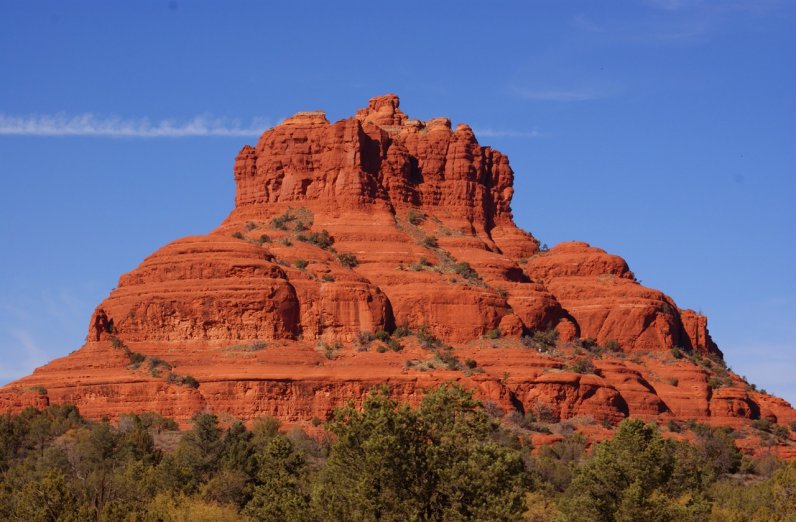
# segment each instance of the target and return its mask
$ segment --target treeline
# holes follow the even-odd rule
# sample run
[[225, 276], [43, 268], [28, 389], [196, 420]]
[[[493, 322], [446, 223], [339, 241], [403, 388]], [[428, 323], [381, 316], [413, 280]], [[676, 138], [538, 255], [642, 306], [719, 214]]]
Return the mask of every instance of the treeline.
[[244, 520], [287, 521], [460, 521], [464, 520], [507, 521], [784, 521], [796, 518], [796, 465], [768, 459], [756, 463], [740, 456], [729, 430], [697, 426], [694, 444], [664, 439], [655, 425], [636, 420], [621, 422], [614, 438], [587, 452], [585, 439], [576, 432], [535, 452], [515, 428], [498, 422], [465, 389], [449, 384], [427, 394], [417, 409], [393, 402], [383, 388], [369, 395], [361, 409], [337, 409], [322, 438], [312, 438], [298, 428], [282, 434], [275, 418], [258, 418], [249, 430], [237, 422], [224, 430], [215, 414], [197, 414], [191, 430], [180, 434], [174, 422], [154, 414], [128, 415], [115, 424], [85, 421], [73, 406], [55, 406], [0, 417], [0, 519], [17, 521], [219, 521]]

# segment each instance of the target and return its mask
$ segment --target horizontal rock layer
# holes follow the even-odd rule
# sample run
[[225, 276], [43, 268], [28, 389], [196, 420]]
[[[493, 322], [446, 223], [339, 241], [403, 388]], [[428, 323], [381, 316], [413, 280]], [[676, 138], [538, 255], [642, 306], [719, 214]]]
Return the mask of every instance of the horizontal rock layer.
[[[426, 388], [448, 380], [458, 380], [505, 411], [529, 412], [542, 406], [556, 418], [588, 417], [610, 423], [632, 414], [657, 419], [693, 419], [734, 425], [763, 416], [782, 423], [796, 418], [786, 402], [754, 392], [732, 373], [717, 388], [699, 359], [723, 356], [707, 331], [707, 318], [690, 310], [681, 310], [669, 296], [640, 284], [623, 259], [581, 242], [564, 243], [542, 252], [535, 237], [515, 226], [512, 218], [513, 174], [506, 155], [479, 144], [471, 129], [442, 118], [419, 122], [401, 112], [397, 96], [376, 97], [353, 117], [331, 124], [321, 112], [300, 113], [263, 134], [256, 146], [244, 146], [235, 161], [236, 205], [229, 217], [209, 235], [183, 238], [162, 247], [125, 276], [92, 316], [85, 347], [0, 390], [0, 407], [9, 410], [52, 402], [75, 402], [87, 417], [113, 416], [130, 411], [155, 410], [183, 421], [205, 408], [245, 419], [268, 413], [295, 424], [329, 416], [332, 408], [361, 399], [371, 387], [387, 382], [399, 399], [415, 403]], [[364, 351], [353, 342], [364, 332], [392, 331], [400, 326], [449, 343], [460, 362], [471, 358], [484, 373], [428, 367], [435, 354], [409, 338], [402, 352]], [[520, 337], [553, 330], [559, 334], [559, 344], [552, 356], [521, 346]], [[584, 353], [578, 338], [612, 349], [593, 360], [595, 373], [574, 373], [570, 368]], [[198, 389], [184, 384], [187, 374], [199, 381]]]

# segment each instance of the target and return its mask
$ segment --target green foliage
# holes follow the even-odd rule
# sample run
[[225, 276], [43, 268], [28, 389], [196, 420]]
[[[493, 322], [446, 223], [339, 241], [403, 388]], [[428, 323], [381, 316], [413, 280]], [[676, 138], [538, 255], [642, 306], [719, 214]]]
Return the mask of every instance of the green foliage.
[[287, 231], [290, 225], [292, 224], [294, 229], [298, 231], [304, 230], [312, 221], [311, 215], [304, 209], [292, 210], [294, 209], [289, 209], [281, 215], [274, 217], [271, 221], [271, 227], [280, 230]]
[[[614, 439], [597, 445], [589, 458], [585, 452], [586, 440], [545, 404], [537, 403], [521, 417], [518, 413], [505, 415], [497, 404], [480, 405], [469, 392], [452, 384], [428, 392], [417, 409], [390, 400], [385, 387], [367, 396], [360, 410], [350, 406], [336, 411], [327, 428], [334, 436], [334, 444], [326, 437], [314, 438], [298, 428], [281, 435], [279, 421], [269, 416], [254, 419], [250, 431], [239, 421], [225, 427], [209, 412], [195, 415], [192, 428], [181, 436], [174, 421], [153, 413], [120, 416], [117, 424], [84, 421], [73, 406], [51, 406], [42, 410], [29, 408], [17, 415], [0, 414], [0, 520], [142, 520], [146, 521], [227, 520], [562, 520], [790, 521], [796, 519], [796, 464], [784, 465], [772, 456], [754, 461], [739, 455], [732, 430], [690, 423], [694, 443], [663, 440], [656, 427], [634, 419], [621, 423]], [[551, 428], [564, 439], [531, 452], [527, 429], [551, 434]], [[453, 355], [451, 348], [435, 347], [435, 357]], [[476, 369], [476, 361], [467, 359], [461, 368]], [[323, 421], [315, 416], [311, 424], [319, 429]], [[485, 410], [502, 419], [502, 428]], [[782, 431], [785, 426], [769, 425], [770, 430]]]
[[251, 500], [244, 509], [245, 514], [257, 520], [278, 522], [288, 520], [298, 522], [311, 519], [310, 508], [310, 496], [305, 478], [305, 458], [295, 449], [292, 442], [283, 436], [274, 436], [258, 456], [258, 481]]
[[544, 492], [548, 495], [564, 492], [570, 485], [578, 465], [585, 457], [586, 439], [582, 434], [576, 433], [568, 436], [561, 441], [540, 447], [537, 456], [528, 458], [527, 467], [535, 488]]
[[789, 438], [789, 430], [786, 426], [782, 425], [774, 425], [771, 430], [772, 434], [777, 438], [785, 440]]
[[127, 355], [129, 364], [134, 367], [137, 367], [146, 360], [146, 356], [140, 353], [136, 352], [128, 351]]
[[426, 326], [422, 326], [421, 328], [417, 330], [416, 335], [417, 338], [421, 347], [426, 349], [430, 349], [440, 347], [442, 343], [438, 338], [434, 336]]
[[590, 357], [583, 357], [575, 360], [570, 368], [573, 372], [581, 374], [592, 374], [596, 372], [596, 370], [592, 360]]
[[495, 328], [490, 330], [485, 334], [485, 338], [488, 339], [498, 339], [501, 337], [501, 333], [499, 329]]
[[[397, 327], [393, 333], [394, 337], [399, 338], [405, 337], [411, 335], [411, 331], [408, 325], [402, 325]], [[796, 431], [796, 429], [793, 430]]]
[[323, 249], [331, 249], [334, 243], [334, 239], [327, 230], [324, 229], [320, 232], [314, 232], [306, 235], [304, 234], [299, 234], [296, 238], [297, 240], [309, 243]]
[[452, 268], [453, 272], [457, 274], [465, 279], [469, 281], [480, 281], [481, 279], [478, 273], [466, 262], [460, 262], [455, 264], [454, 264]]
[[555, 348], [557, 344], [559, 336], [557, 330], [553, 329], [545, 331], [534, 331], [529, 335], [522, 337], [521, 341], [524, 347], [535, 349], [540, 352], [548, 352]]
[[769, 419], [765, 418], [761, 418], [752, 421], [751, 424], [752, 427], [758, 430], [766, 432], [771, 432], [771, 423]]
[[272, 242], [272, 238], [267, 234], [261, 234], [257, 240], [255, 242], [261, 245], [266, 243], [270, 243]]
[[455, 386], [445, 386], [425, 396], [418, 410], [399, 405], [387, 397], [386, 391], [372, 394], [366, 399], [361, 412], [350, 407], [337, 412], [330, 428], [337, 438], [325, 467], [321, 472], [316, 488], [315, 503], [324, 520], [517, 520], [523, 509], [522, 497], [524, 490], [522, 463], [519, 454], [495, 444], [490, 438], [496, 428], [467, 391]]
[[436, 238], [432, 236], [425, 236], [421, 241], [422, 246], [426, 247], [427, 248], [437, 248], [438, 246], [438, 242]]
[[351, 269], [359, 265], [358, 259], [353, 254], [349, 253], [341, 253], [336, 256], [340, 264], [345, 267]]
[[362, 331], [364, 332], [359, 332], [355, 338], [354, 342], [361, 351], [365, 351], [376, 338], [372, 332], [368, 331]]
[[426, 216], [421, 212], [414, 209], [410, 209], [407, 215], [407, 220], [411, 225], [417, 226], [421, 224], [425, 220]]
[[297, 269], [302, 270], [303, 270], [307, 267], [309, 263], [307, 260], [303, 259], [298, 259], [294, 261], [294, 265]]
[[236, 231], [236, 232], [232, 234], [232, 237], [236, 239], [243, 240], [245, 240], [245, 237], [243, 233], [239, 231]]
[[[709, 506], [702, 495], [698, 481], [674, 480], [679, 476], [686, 476], [694, 470], [685, 466], [686, 459], [678, 461], [675, 456], [675, 444], [662, 438], [656, 426], [637, 419], [630, 419], [622, 422], [614, 439], [602, 443], [597, 446], [591, 459], [578, 469], [559, 506], [567, 520], [578, 521], [625, 521], [640, 520], [649, 521], [702, 520]], [[681, 495], [687, 492], [693, 496], [685, 503], [677, 502]]]
[[161, 370], [171, 370], [172, 366], [167, 362], [160, 358], [156, 357], [149, 357], [148, 360], [150, 374], [155, 377], [160, 375]]
[[390, 339], [390, 335], [387, 331], [383, 330], [378, 330], [375, 334], [375, 338], [383, 342], [385, 342], [389, 340]]
[[226, 348], [227, 351], [235, 351], [250, 352], [259, 351], [265, 349], [269, 345], [264, 341], [260, 340], [256, 340], [248, 344], [240, 344], [232, 345]]
[[[192, 388], [199, 388], [200, 384], [193, 376], [187, 375], [178, 376], [177, 380], [179, 384]], [[173, 375], [175, 374], [170, 374]]]

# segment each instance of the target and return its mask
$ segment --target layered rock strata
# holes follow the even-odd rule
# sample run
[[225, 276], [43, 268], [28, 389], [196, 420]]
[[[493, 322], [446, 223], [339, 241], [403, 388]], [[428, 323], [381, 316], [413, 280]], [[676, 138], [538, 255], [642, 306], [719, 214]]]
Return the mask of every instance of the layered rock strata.
[[[186, 422], [195, 412], [207, 409], [246, 420], [268, 413], [294, 425], [328, 417], [334, 407], [362, 399], [369, 389], [385, 382], [402, 401], [417, 402], [426, 388], [451, 380], [467, 385], [507, 414], [540, 411], [552, 419], [587, 418], [608, 425], [630, 415], [660, 420], [678, 419], [739, 426], [762, 417], [782, 424], [796, 420], [796, 414], [786, 402], [760, 393], [723, 367], [722, 354], [709, 335], [706, 318], [691, 310], [681, 310], [669, 296], [640, 284], [623, 259], [581, 242], [564, 243], [544, 252], [531, 234], [516, 227], [512, 219], [513, 175], [507, 156], [478, 142], [470, 127], [441, 117], [421, 122], [402, 113], [396, 95], [377, 97], [352, 117], [331, 124], [321, 112], [300, 113], [264, 133], [255, 146], [244, 146], [235, 161], [235, 209], [217, 229], [206, 235], [183, 238], [164, 246], [119, 280], [118, 286], [96, 309], [85, 346], [0, 390], [0, 409], [9, 410], [62, 402], [75, 403], [87, 417], [114, 416], [131, 411], [154, 410]], [[369, 332], [415, 332], [399, 339], [369, 340]]]

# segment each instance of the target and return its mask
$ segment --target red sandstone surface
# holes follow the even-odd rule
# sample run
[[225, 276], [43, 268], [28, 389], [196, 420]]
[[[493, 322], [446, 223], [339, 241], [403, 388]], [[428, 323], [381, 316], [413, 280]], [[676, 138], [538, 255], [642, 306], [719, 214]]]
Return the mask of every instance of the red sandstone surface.
[[[401, 112], [396, 95], [374, 98], [353, 117], [330, 124], [322, 112], [299, 113], [263, 134], [256, 146], [244, 146], [235, 161], [236, 207], [219, 227], [207, 235], [182, 238], [164, 246], [119, 280], [118, 287], [96, 308], [84, 347], [0, 389], [0, 410], [16, 411], [31, 404], [74, 403], [89, 418], [152, 410], [185, 422], [197, 411], [209, 410], [246, 420], [266, 414], [297, 425], [328, 417], [335, 407], [361, 399], [374, 386], [386, 383], [399, 400], [417, 403], [425, 388], [456, 380], [508, 413], [544, 409], [560, 419], [579, 419], [580, 424], [608, 425], [631, 415], [660, 421], [687, 420], [744, 428], [755, 418], [783, 424], [796, 420], [796, 413], [786, 401], [759, 392], [723, 366], [722, 354], [709, 335], [706, 318], [691, 310], [682, 310], [664, 293], [641, 285], [622, 258], [586, 244], [571, 241], [542, 252], [536, 239], [512, 220], [513, 173], [506, 155], [479, 143], [468, 125], [453, 127], [447, 118], [418, 121]], [[438, 349], [423, 348], [414, 334], [397, 340], [403, 348], [396, 352], [377, 339], [365, 346], [355, 341], [362, 332], [393, 331], [398, 326], [438, 337], [461, 364], [441, 364]], [[541, 350], [521, 337], [554, 329], [559, 333], [557, 346]], [[779, 442], [781, 454], [793, 453], [790, 443]], [[590, 338], [603, 349], [578, 340]]]

